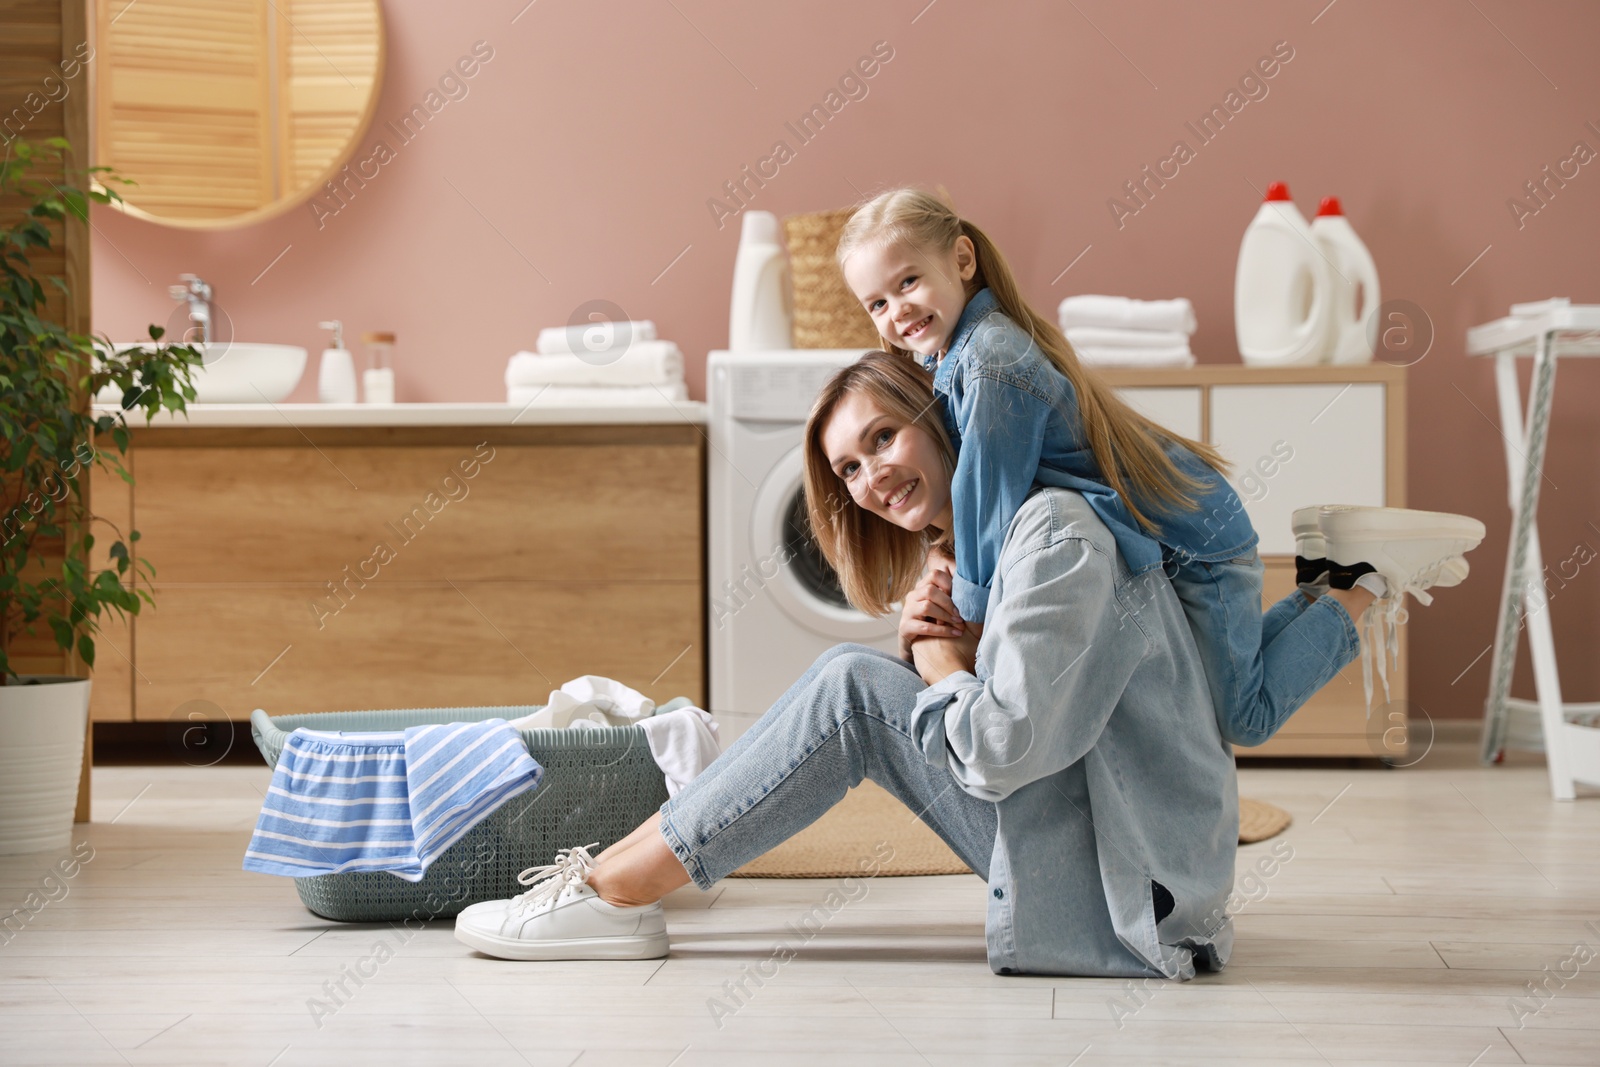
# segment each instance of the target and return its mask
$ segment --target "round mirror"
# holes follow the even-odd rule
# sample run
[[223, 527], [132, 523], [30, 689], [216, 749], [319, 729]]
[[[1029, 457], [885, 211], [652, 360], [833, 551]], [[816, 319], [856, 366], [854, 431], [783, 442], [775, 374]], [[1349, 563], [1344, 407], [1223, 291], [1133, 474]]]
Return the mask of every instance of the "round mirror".
[[252, 224], [287, 211], [308, 199], [348, 161], [373, 114], [382, 80], [384, 62], [383, 29], [378, 0], [163, 0], [159, 3], [95, 0], [95, 162], [138, 184], [114, 186], [129, 214], [164, 224], [190, 228], [226, 228]]

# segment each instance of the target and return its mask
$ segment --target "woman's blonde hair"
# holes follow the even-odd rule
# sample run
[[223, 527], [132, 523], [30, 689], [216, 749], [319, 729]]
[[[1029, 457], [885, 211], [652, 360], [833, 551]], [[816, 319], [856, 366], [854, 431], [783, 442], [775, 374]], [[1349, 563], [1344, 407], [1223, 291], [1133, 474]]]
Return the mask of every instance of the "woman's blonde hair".
[[[1206, 485], [1177, 467], [1162, 445], [1177, 444], [1190, 450], [1218, 472], [1226, 472], [1228, 464], [1214, 448], [1173, 433], [1133, 410], [1082, 364], [1059, 327], [1033, 310], [1022, 296], [1008, 264], [994, 242], [976, 225], [957, 216], [945, 202], [921, 189], [901, 188], [878, 195], [859, 208], [842, 228], [836, 255], [841, 270], [847, 257], [862, 247], [900, 242], [930, 253], [948, 254], [962, 235], [971, 239], [976, 251], [976, 273], [966, 288], [968, 298], [984, 287], [990, 288], [1001, 310], [1030, 334], [1035, 344], [1069, 381], [1076, 395], [1085, 440], [1104, 478], [1145, 531], [1158, 535], [1161, 529], [1144, 508], [1195, 510], [1199, 505], [1195, 495]], [[912, 353], [881, 339], [882, 349], [913, 359]]]
[[828, 381], [813, 405], [806, 424], [803, 444], [804, 484], [808, 517], [817, 545], [836, 572], [848, 601], [862, 611], [878, 617], [892, 612], [891, 605], [909, 593], [923, 571], [928, 548], [948, 537], [948, 531], [913, 531], [900, 527], [856, 504], [843, 480], [834, 472], [821, 439], [839, 403], [850, 393], [863, 393], [888, 415], [930, 434], [948, 473], [955, 469], [955, 451], [940, 419], [929, 375], [907, 359], [885, 352], [866, 352], [860, 360], [840, 370]]

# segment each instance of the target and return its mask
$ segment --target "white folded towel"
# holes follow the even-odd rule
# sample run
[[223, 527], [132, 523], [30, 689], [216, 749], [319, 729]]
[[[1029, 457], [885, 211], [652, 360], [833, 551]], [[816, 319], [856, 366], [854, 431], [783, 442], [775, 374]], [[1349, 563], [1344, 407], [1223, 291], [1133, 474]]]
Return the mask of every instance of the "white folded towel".
[[664, 385], [683, 381], [683, 355], [672, 341], [646, 341], [634, 343], [627, 348], [604, 353], [543, 355], [521, 351], [511, 356], [505, 374], [507, 386], [567, 385], [602, 386]]
[[1075, 348], [1163, 348], [1188, 345], [1188, 335], [1179, 331], [1110, 328], [1106, 327], [1076, 327], [1065, 331], [1067, 339]]
[[1059, 306], [1058, 313], [1060, 324], [1064, 330], [1083, 326], [1178, 331], [1191, 336], [1197, 328], [1192, 304], [1187, 298], [1147, 301], [1115, 296], [1081, 295], [1065, 298]]
[[688, 400], [686, 385], [682, 381], [666, 385], [626, 386], [573, 386], [555, 385], [533, 386], [512, 386], [508, 388], [507, 404], [520, 407], [530, 405], [541, 407], [564, 406], [661, 406]]
[[1118, 367], [1152, 369], [1161, 368], [1184, 368], [1193, 366], [1196, 360], [1186, 345], [1143, 349], [1127, 347], [1074, 347], [1083, 364], [1104, 367]]
[[622, 322], [597, 322], [585, 325], [546, 328], [541, 330], [536, 345], [538, 353], [543, 355], [595, 353], [642, 342], [655, 340], [657, 336], [655, 323], [648, 319]]

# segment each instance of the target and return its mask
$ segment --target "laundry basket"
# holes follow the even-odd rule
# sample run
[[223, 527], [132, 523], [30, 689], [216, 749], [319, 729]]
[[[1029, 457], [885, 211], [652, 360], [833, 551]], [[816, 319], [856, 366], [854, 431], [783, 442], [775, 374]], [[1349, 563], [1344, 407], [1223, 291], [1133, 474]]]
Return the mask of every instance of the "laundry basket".
[[[545, 770], [537, 788], [512, 798], [447, 849], [429, 867], [422, 881], [412, 883], [386, 872], [353, 872], [293, 879], [303, 903], [313, 913], [332, 920], [362, 922], [453, 917], [472, 903], [511, 896], [522, 890], [516, 876], [524, 869], [550, 863], [560, 849], [598, 841], [603, 849], [628, 834], [660, 807], [668, 797], [664, 776], [652, 755], [642, 726], [520, 730], [529, 753]], [[539, 710], [540, 705], [350, 711], [273, 717], [258, 708], [251, 716], [252, 736], [269, 766], [275, 767], [290, 734], [297, 728], [338, 731], [397, 730], [427, 724], [520, 718]], [[690, 704], [682, 696], [658, 708], [659, 714]]]

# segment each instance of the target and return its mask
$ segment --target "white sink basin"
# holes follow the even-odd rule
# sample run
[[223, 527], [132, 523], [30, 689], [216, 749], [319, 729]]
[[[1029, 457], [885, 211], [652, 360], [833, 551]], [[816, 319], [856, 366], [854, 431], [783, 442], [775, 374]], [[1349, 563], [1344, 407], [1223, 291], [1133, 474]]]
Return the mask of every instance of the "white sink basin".
[[[203, 367], [193, 369], [192, 379], [196, 392], [195, 403], [249, 403], [280, 402], [288, 397], [303, 376], [307, 359], [307, 349], [287, 345], [230, 342], [209, 344], [203, 347]], [[122, 394], [114, 386], [109, 386], [98, 393], [95, 401], [103, 403], [118, 403]], [[119, 351], [139, 345], [118, 343], [115, 347]]]

